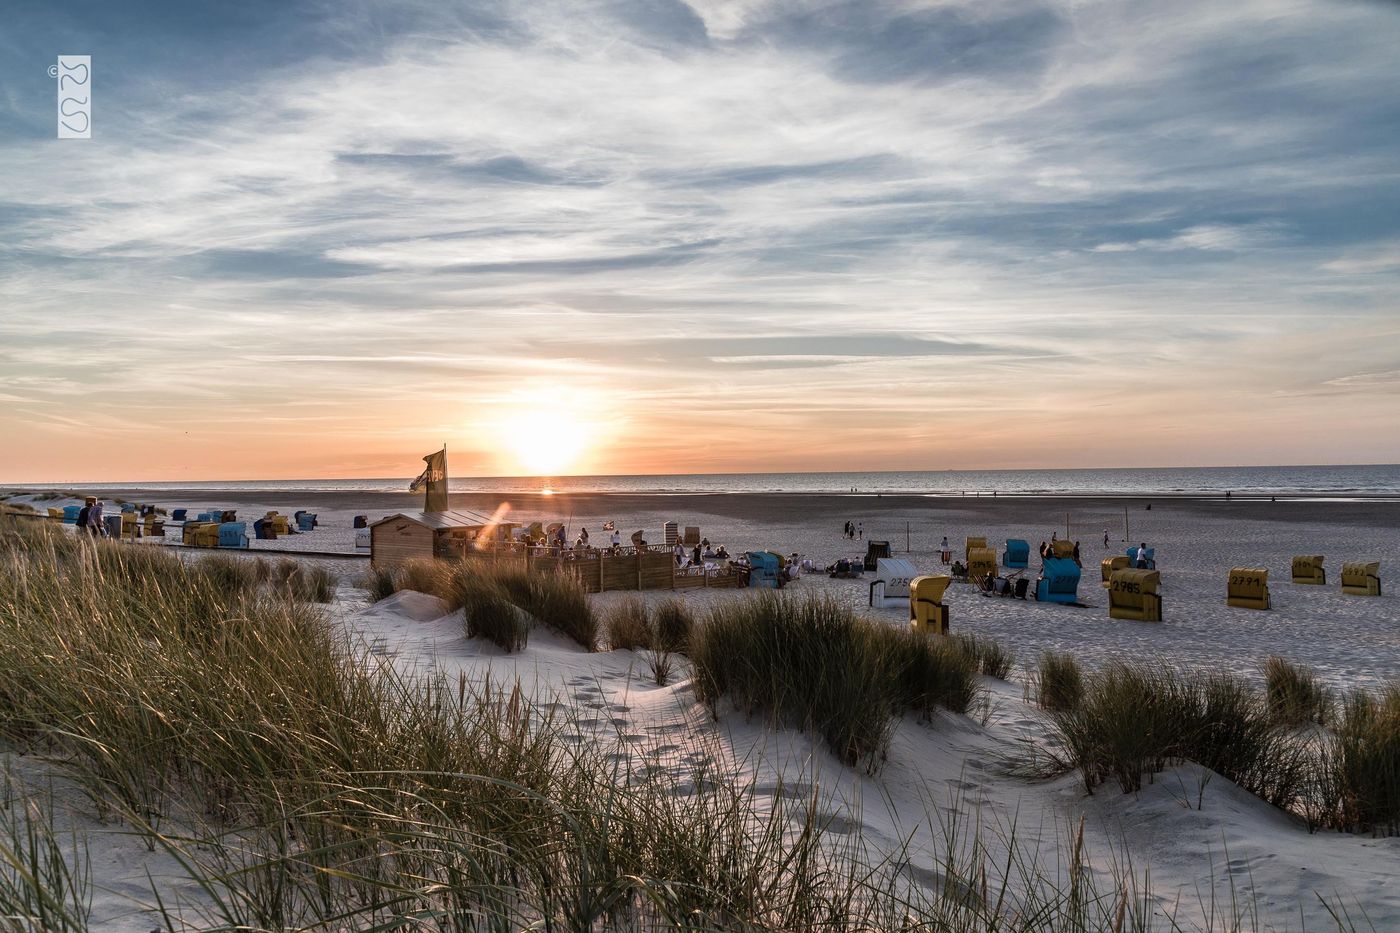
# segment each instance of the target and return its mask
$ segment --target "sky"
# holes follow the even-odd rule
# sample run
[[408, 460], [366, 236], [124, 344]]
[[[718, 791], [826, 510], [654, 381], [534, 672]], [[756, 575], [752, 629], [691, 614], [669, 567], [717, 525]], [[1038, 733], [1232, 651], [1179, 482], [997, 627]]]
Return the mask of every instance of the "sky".
[[[1184, 2], [864, 0], [493, 0], [481, 3], [8, 1], [0, 34], [0, 482], [415, 476], [422, 455], [447, 444], [454, 474], [483, 475], [1400, 462], [1400, 4], [1376, 0]], [[55, 139], [55, 82], [46, 72], [59, 53], [92, 55], [92, 139]]]

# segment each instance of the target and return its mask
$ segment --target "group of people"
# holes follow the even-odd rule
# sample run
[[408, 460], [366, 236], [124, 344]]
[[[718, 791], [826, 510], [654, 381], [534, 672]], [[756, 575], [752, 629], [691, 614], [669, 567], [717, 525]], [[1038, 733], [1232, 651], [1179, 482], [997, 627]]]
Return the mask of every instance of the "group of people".
[[858, 523], [850, 521], [845, 521], [843, 528], [843, 537], [852, 540], [859, 538], [863, 538], [863, 522]]
[[721, 545], [717, 548], [713, 548], [708, 538], [703, 538], [700, 542], [691, 549], [687, 549], [684, 543], [678, 540], [673, 549], [676, 564], [677, 568], [686, 567], [701, 567], [706, 559], [728, 559], [730, 555], [725, 547]]

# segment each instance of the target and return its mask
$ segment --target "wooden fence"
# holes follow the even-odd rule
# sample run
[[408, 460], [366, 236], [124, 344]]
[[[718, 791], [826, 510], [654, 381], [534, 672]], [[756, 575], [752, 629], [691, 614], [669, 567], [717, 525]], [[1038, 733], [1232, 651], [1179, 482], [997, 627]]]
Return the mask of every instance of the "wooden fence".
[[560, 572], [574, 576], [588, 592], [657, 590], [699, 587], [734, 587], [740, 584], [740, 575], [727, 566], [715, 568], [677, 568], [672, 549], [662, 546], [625, 547], [613, 549], [560, 550], [553, 548], [506, 545], [467, 549], [462, 553], [466, 559], [486, 561], [494, 565], [513, 566], [526, 571], [543, 573]]

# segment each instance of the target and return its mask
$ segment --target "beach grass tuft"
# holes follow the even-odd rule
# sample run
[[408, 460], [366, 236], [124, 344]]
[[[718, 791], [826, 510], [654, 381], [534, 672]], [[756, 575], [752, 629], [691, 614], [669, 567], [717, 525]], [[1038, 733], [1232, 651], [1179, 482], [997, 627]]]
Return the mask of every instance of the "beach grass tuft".
[[1044, 709], [1061, 711], [1074, 709], [1080, 702], [1084, 690], [1083, 673], [1076, 659], [1068, 653], [1046, 652], [1041, 657], [1036, 674], [1036, 701]]
[[629, 594], [619, 599], [604, 615], [604, 628], [607, 641], [612, 650], [635, 650], [651, 648], [653, 639], [650, 612], [643, 597], [635, 594]]
[[958, 634], [953, 637], [974, 660], [981, 674], [1001, 680], [1006, 680], [1015, 664], [1015, 653], [994, 639], [970, 634]]
[[943, 639], [932, 639], [860, 617], [828, 597], [794, 598], [763, 591], [752, 598], [716, 606], [692, 634], [690, 649], [697, 697], [717, 714], [720, 700], [728, 700], [748, 716], [764, 711], [780, 722], [819, 733], [833, 753], [845, 763], [876, 770], [887, 749], [895, 715], [911, 710], [929, 714], [938, 706], [965, 713], [977, 695], [976, 662], [962, 647]]
[[1332, 695], [1310, 668], [1273, 655], [1265, 662], [1264, 671], [1269, 712], [1273, 721], [1281, 725], [1297, 727], [1307, 723], [1328, 724], [1332, 713]]
[[695, 625], [695, 618], [687, 605], [678, 598], [670, 598], [659, 603], [654, 610], [653, 621], [655, 642], [659, 650], [672, 653], [687, 654]]

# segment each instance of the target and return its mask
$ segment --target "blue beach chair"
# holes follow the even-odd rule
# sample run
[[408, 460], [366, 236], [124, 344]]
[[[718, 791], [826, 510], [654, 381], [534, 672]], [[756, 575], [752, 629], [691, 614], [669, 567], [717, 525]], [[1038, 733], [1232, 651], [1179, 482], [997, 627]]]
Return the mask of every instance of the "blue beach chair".
[[245, 549], [249, 547], [249, 543], [246, 531], [246, 523], [242, 522], [229, 522], [218, 525], [218, 546], [222, 548], [236, 548]]
[[1051, 557], [1044, 561], [1041, 575], [1036, 584], [1036, 601], [1064, 604], [1078, 604], [1077, 591], [1082, 569], [1071, 559]]
[[1012, 569], [1027, 569], [1029, 565], [1029, 544], [1026, 540], [1014, 539], [1007, 539], [1006, 548], [1001, 562], [1004, 567]]

